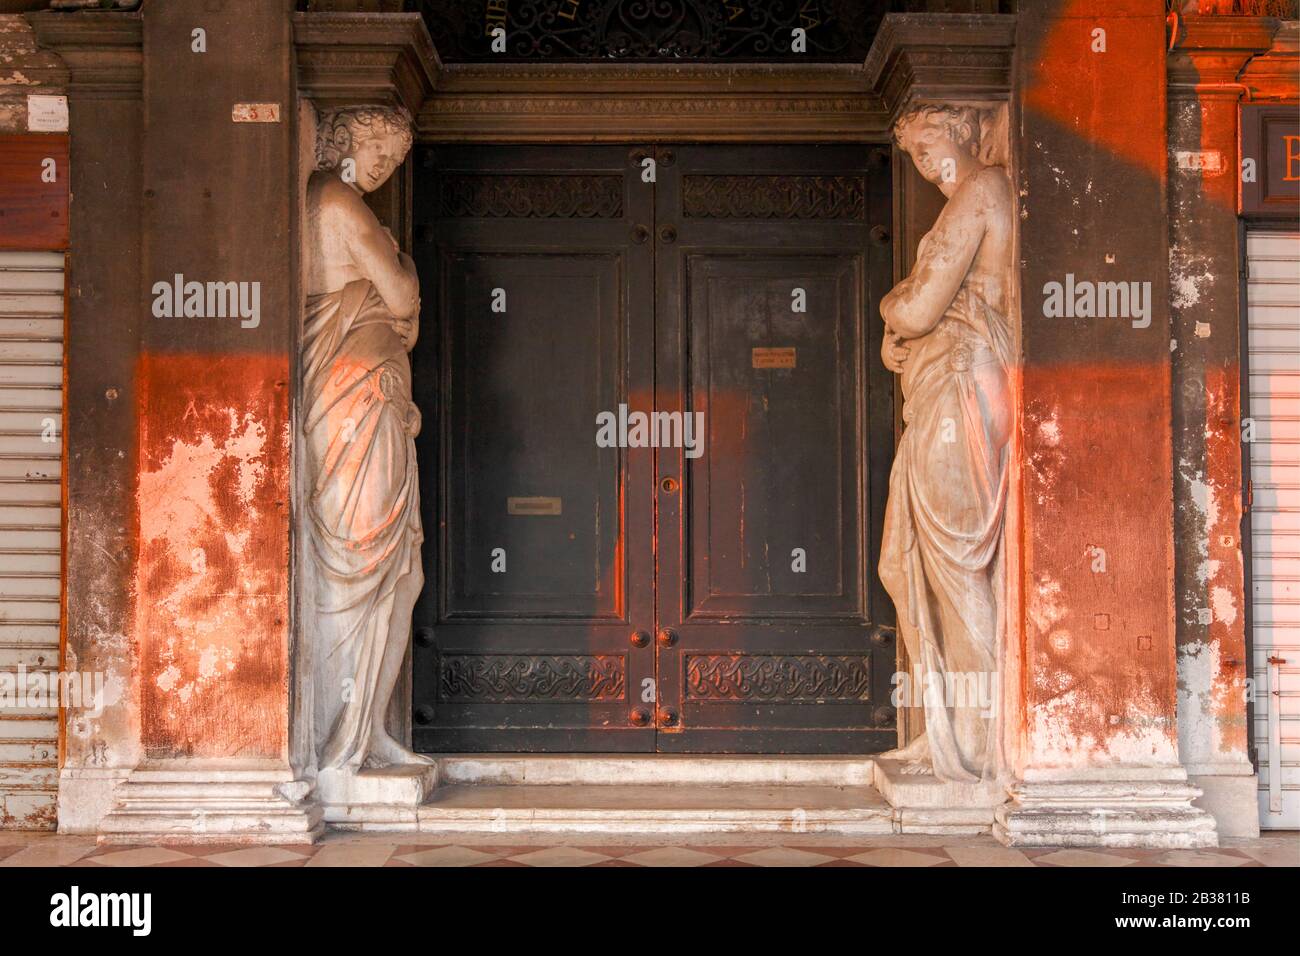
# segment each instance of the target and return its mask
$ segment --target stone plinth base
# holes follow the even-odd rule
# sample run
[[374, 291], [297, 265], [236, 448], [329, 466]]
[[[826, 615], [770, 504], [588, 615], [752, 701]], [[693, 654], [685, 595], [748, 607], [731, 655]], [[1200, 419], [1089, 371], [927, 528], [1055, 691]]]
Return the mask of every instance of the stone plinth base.
[[118, 790], [114, 808], [99, 822], [99, 843], [160, 843], [310, 844], [323, 832], [320, 809], [305, 800], [311, 786], [305, 781], [297, 780], [289, 769], [148, 768], [134, 770]]
[[1190, 783], [1202, 791], [1202, 796], [1193, 804], [1211, 814], [1215, 820], [1219, 837], [1234, 837], [1257, 838], [1260, 834], [1260, 813], [1258, 797], [1258, 779], [1249, 764], [1245, 764], [1235, 773], [1212, 773], [1198, 774], [1195, 769], [1188, 768]]
[[58, 832], [62, 834], [96, 834], [101, 820], [117, 805], [117, 792], [131, 774], [130, 768], [100, 768], [66, 767], [60, 773], [58, 787]]
[[932, 774], [909, 775], [901, 772], [902, 763], [897, 760], [874, 760], [874, 785], [881, 795], [894, 809], [896, 831], [900, 833], [939, 834], [988, 833], [993, 825], [995, 811], [1008, 797], [1005, 785], [997, 782], [963, 784], [940, 781]]
[[997, 809], [993, 835], [1006, 846], [1197, 848], [1218, 846], [1214, 817], [1192, 804], [1202, 791], [1182, 780], [1169, 778], [1146, 780], [1109, 780], [1018, 782], [1010, 788], [1013, 802]]
[[345, 769], [323, 770], [318, 774], [315, 795], [322, 808], [326, 823], [346, 829], [361, 827], [368, 829], [414, 829], [417, 824], [417, 810], [437, 788], [438, 772], [436, 765], [413, 764], [355, 771]]

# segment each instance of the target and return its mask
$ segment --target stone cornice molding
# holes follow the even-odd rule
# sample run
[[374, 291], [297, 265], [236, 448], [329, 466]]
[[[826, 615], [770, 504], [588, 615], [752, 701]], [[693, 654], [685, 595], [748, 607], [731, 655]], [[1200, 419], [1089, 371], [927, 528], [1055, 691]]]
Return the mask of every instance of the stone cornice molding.
[[651, 87], [657, 92], [693, 92], [712, 82], [720, 93], [724, 83], [735, 88], [737, 92], [775, 94], [780, 92], [835, 90], [847, 93], [866, 93], [859, 66], [849, 63], [689, 63], [596, 61], [572, 63], [505, 63], [501, 64], [465, 63], [446, 65], [440, 92], [507, 91], [525, 93], [638, 93]]
[[297, 13], [292, 17], [300, 92], [321, 108], [367, 105], [402, 107], [415, 116], [439, 81], [442, 65], [420, 14], [316, 13]]
[[593, 63], [459, 64], [445, 68], [437, 94], [426, 103], [418, 125], [423, 139], [437, 142], [538, 141], [778, 141], [873, 141], [885, 136], [884, 112], [878, 99], [865, 87], [859, 66], [852, 64], [720, 64], [623, 63], [602, 61]]
[[1300, 21], [1284, 21], [1279, 23], [1267, 51], [1254, 57], [1249, 61], [1239, 77], [1239, 81], [1245, 85], [1252, 101], [1266, 101], [1273, 100], [1294, 101], [1300, 98]]
[[[1168, 82], [1171, 95], [1185, 95], [1210, 92], [1229, 84], [1237, 86], [1239, 74], [1250, 59], [1269, 50], [1280, 23], [1274, 18], [1211, 16], [1187, 16], [1173, 22], [1174, 33], [1167, 59]], [[1222, 90], [1226, 95], [1240, 95], [1239, 85], [1236, 90]]]
[[60, 57], [68, 71], [67, 87], [70, 94], [88, 96], [141, 96], [143, 76], [143, 22], [140, 13], [73, 13], [39, 12], [26, 15], [40, 46]]
[[867, 87], [879, 95], [892, 120], [912, 102], [985, 102], [1010, 98], [1016, 17], [1012, 14], [887, 14], [863, 65]]

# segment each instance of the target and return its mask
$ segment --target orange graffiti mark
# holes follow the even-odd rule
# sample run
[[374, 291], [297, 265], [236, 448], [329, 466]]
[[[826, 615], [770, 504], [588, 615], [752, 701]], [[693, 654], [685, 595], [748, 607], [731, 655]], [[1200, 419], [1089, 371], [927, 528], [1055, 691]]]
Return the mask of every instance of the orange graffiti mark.
[[1245, 647], [1244, 580], [1240, 534], [1242, 512], [1239, 416], [1239, 367], [1233, 363], [1206, 369], [1205, 483], [1208, 487], [1205, 603], [1211, 618], [1207, 634], [1210, 644], [1217, 644], [1218, 671], [1213, 676], [1210, 691], [1216, 723], [1215, 751], [1244, 758], [1248, 745], [1245, 717], [1245, 680], [1249, 673]]
[[139, 637], [141, 734], [147, 754], [154, 757], [224, 756], [277, 757], [285, 748], [287, 717], [289, 423], [287, 358], [280, 356], [244, 355], [144, 354], [138, 364], [139, 437], [138, 544], [136, 632]]
[[1170, 387], [1167, 363], [1031, 366], [1023, 370], [1022, 469], [1023, 625], [1021, 629], [1027, 760], [1038, 766], [1082, 766], [1176, 760], [1176, 683], [1173, 618]]
[[1071, 0], [1065, 3], [1042, 44], [1024, 92], [1024, 106], [1059, 125], [1085, 141], [1104, 147], [1114, 155], [1161, 181], [1164, 177], [1167, 161], [1165, 137], [1160, 132], [1166, 128], [1164, 14], [1140, 16], [1153, 11], [1150, 3], [1100, 3], [1093, 0]]

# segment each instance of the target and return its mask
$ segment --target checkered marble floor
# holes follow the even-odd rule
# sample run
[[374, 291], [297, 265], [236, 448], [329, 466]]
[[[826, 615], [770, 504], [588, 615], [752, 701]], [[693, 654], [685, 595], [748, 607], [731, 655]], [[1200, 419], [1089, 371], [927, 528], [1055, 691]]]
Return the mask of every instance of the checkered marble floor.
[[774, 835], [768, 843], [749, 838], [742, 842], [717, 844], [716, 837], [703, 838], [700, 843], [665, 845], [649, 842], [621, 842], [612, 846], [590, 837], [580, 841], [549, 839], [485, 841], [481, 838], [416, 842], [418, 835], [380, 836], [331, 833], [315, 846], [285, 847], [205, 846], [201, 847], [99, 846], [86, 838], [0, 832], [0, 868], [30, 866], [97, 867], [295, 867], [299, 866], [480, 867], [601, 867], [610, 866], [671, 867], [899, 867], [1008, 866], [1083, 867], [1164, 866], [1256, 867], [1300, 865], [1300, 833], [1273, 834], [1252, 840], [1226, 840], [1221, 848], [1200, 850], [1009, 849], [988, 838], [893, 837], [859, 841], [852, 845]]

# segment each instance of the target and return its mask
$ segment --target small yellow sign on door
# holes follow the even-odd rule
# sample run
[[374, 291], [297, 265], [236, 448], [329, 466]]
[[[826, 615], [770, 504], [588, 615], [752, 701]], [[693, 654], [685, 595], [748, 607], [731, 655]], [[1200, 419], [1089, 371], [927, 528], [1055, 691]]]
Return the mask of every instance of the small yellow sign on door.
[[507, 502], [508, 515], [560, 515], [562, 511], [562, 499], [558, 497], [508, 497]]
[[796, 368], [796, 349], [792, 347], [782, 347], [780, 348], [752, 348], [752, 368], [759, 369]]

